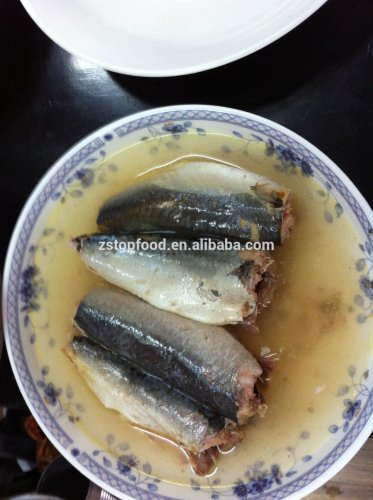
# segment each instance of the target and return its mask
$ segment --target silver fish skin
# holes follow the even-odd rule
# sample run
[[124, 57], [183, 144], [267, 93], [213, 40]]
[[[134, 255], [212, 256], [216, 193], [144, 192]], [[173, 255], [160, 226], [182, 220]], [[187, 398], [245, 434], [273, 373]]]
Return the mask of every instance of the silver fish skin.
[[266, 407], [256, 390], [255, 384], [262, 371], [256, 359], [223, 327], [203, 324], [156, 308], [134, 296], [118, 290], [106, 288], [99, 288], [92, 291], [81, 301], [74, 319], [75, 325], [90, 338], [111, 350], [121, 357], [128, 359], [149, 374], [159, 378], [195, 401], [200, 407], [212, 410], [238, 423], [244, 423], [255, 413], [264, 414]]
[[186, 159], [177, 162], [173, 168], [159, 173], [136, 184], [106, 201], [99, 211], [97, 223], [103, 230], [132, 232], [151, 231], [173, 231], [179, 235], [211, 237], [256, 241], [271, 241], [279, 245], [290, 232], [294, 221], [290, 207], [291, 191], [266, 178], [231, 165], [210, 161]]
[[[257, 292], [263, 277], [273, 262], [269, 254], [265, 252], [227, 250], [218, 251], [204, 250], [172, 250], [172, 243], [191, 245], [190, 241], [172, 238], [150, 237], [122, 234], [98, 234], [76, 237], [73, 243], [81, 258], [88, 268], [109, 282], [139, 297], [157, 307], [204, 323], [219, 325], [240, 323], [244, 320], [248, 323], [254, 323], [257, 315]], [[153, 249], [143, 250], [138, 244], [138, 249], [134, 249], [139, 240], [147, 242], [164, 243], [166, 249]]]
[[75, 336], [65, 351], [78, 370], [80, 374], [97, 397], [106, 407], [117, 411], [133, 424], [151, 431], [159, 435], [167, 436], [193, 453], [201, 453], [213, 446], [231, 444], [235, 444], [242, 439], [239, 432], [231, 425], [224, 429], [224, 419], [211, 423], [192, 401], [182, 395], [160, 380], [140, 372], [127, 361], [117, 357], [113, 353], [87, 338], [82, 336]]

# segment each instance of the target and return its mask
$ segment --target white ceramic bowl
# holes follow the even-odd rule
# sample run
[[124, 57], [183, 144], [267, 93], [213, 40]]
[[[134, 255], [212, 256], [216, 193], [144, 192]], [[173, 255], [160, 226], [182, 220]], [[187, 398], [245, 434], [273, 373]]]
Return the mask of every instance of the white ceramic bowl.
[[163, 0], [159, 3], [152, 0], [66, 0], [62, 2], [55, 0], [21, 0], [25, 8], [37, 24], [51, 39], [70, 52], [107, 69], [120, 73], [142, 76], [172, 76], [193, 73], [216, 67], [241, 58], [267, 45], [293, 29], [319, 8], [327, 0], [268, 0], [259, 2], [255, 0]]
[[[330, 422], [328, 438], [316, 454], [304, 456], [289, 469], [280, 471], [269, 464], [260, 482], [254, 480], [220, 489], [201, 489], [197, 481], [185, 488], [150, 477], [152, 464], [144, 463], [141, 471], [134, 472], [132, 463], [120, 463], [107, 451], [98, 451], [90, 438], [70, 419], [65, 407], [72, 402], [74, 388], [56, 389], [62, 382], [53, 379], [54, 367], [50, 366], [48, 370], [41, 366], [35, 351], [35, 334], [28, 318], [29, 309], [34, 307], [38, 292], [35, 288], [34, 250], [44, 230], [46, 217], [68, 187], [71, 178], [81, 179], [88, 190], [90, 182], [95, 182], [97, 170], [103, 159], [150, 134], [162, 144], [186, 134], [197, 133], [208, 140], [210, 132], [258, 141], [268, 145], [274, 158], [289, 163], [307, 183], [314, 175], [323, 184], [335, 201], [337, 215], [342, 213], [351, 219], [359, 235], [361, 255], [356, 264], [356, 280], [364, 285], [373, 277], [366, 274], [366, 261], [372, 263], [372, 235], [373, 213], [353, 184], [333, 162], [308, 142], [283, 127], [263, 118], [233, 109], [199, 105], [186, 105], [150, 110], [121, 119], [102, 128], [84, 139], [62, 156], [44, 176], [29, 198], [18, 220], [9, 248], [4, 272], [3, 307], [6, 343], [13, 370], [24, 398], [45, 433], [60, 452], [76, 467], [93, 481], [121, 498], [132, 497], [142, 499], [185, 498], [189, 499], [226, 498], [268, 499], [289, 498], [299, 499], [324, 483], [340, 470], [360, 448], [373, 429], [373, 379], [372, 366], [366, 366], [358, 383], [354, 383], [354, 398], [347, 403], [337, 398], [334, 403], [340, 406], [340, 422]], [[371, 288], [362, 286], [363, 290], [355, 302], [360, 311], [356, 318], [357, 322], [365, 325], [371, 321], [373, 306]], [[347, 364], [346, 369], [353, 378], [355, 369]], [[243, 471], [237, 469], [237, 477], [243, 477]], [[116, 436], [109, 436], [108, 444], [112, 443]]]

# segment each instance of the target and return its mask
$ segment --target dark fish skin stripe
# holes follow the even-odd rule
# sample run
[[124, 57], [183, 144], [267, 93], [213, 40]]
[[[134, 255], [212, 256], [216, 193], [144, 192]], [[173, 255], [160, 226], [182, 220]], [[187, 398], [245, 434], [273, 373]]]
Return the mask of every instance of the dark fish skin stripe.
[[[135, 387], [149, 399], [153, 399], [155, 408], [158, 401], [163, 401], [166, 397], [169, 402], [174, 401], [175, 405], [174, 412], [178, 407], [183, 408], [189, 412], [202, 413], [201, 409], [192, 401], [161, 380], [145, 373], [141, 371], [128, 361], [121, 358], [112, 352], [88, 338], [80, 336], [75, 336], [71, 342], [71, 347], [96, 363], [105, 363], [107, 367], [120, 373], [121, 377], [125, 378], [129, 384]], [[224, 428], [225, 424], [224, 418], [218, 416], [204, 413], [207, 419], [208, 419], [211, 431], [218, 431]]]
[[[175, 318], [174, 314], [159, 310], [147, 304], [146, 305], [148, 313], [142, 322], [136, 324], [119, 317], [111, 312], [97, 300], [85, 298], [80, 304], [74, 319], [76, 325], [90, 338], [113, 351], [120, 356], [128, 359], [143, 370], [167, 382], [198, 403], [200, 407], [217, 412], [233, 421], [237, 421], [237, 408], [236, 395], [231, 393], [228, 387], [224, 390], [224, 386], [206, 383], [206, 376], [200, 376], [204, 369], [200, 364], [195, 362], [191, 353], [179, 353], [172, 346], [161, 343], [154, 334], [154, 323], [157, 322], [157, 329], [162, 323], [159, 318], [167, 318], [169, 314]], [[184, 319], [180, 317], [180, 328], [182, 326]]]
[[[134, 390], [139, 398], [143, 398], [154, 412], [159, 411], [167, 412], [187, 424], [194, 417], [199, 420], [201, 413], [207, 419], [210, 432], [217, 432], [225, 427], [225, 419], [218, 416], [211, 416], [204, 414], [194, 402], [162, 381], [137, 369], [133, 364], [128, 361], [121, 358], [112, 352], [87, 337], [79, 336], [75, 336], [71, 342], [71, 348], [78, 356], [89, 361], [92, 366], [104, 366], [106, 371], [114, 373], [129, 384]], [[162, 410], [158, 407], [161, 402], [164, 405]]]
[[[98, 212], [97, 224], [105, 229], [134, 232], [158, 230], [169, 231], [174, 231], [186, 236], [228, 237], [234, 239], [272, 241], [277, 244], [281, 244], [281, 232], [283, 208], [248, 193], [233, 193], [223, 197], [220, 193], [207, 195], [202, 193], [177, 191], [156, 186], [145, 186], [139, 185], [108, 200]], [[255, 234], [252, 234], [252, 224], [255, 224]]]

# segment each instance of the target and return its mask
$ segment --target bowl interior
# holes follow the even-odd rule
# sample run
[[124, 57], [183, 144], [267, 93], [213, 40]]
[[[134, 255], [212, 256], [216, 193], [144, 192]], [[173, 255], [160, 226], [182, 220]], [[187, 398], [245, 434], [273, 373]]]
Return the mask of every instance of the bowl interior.
[[[195, 495], [201, 498], [262, 498], [263, 492], [270, 498], [300, 497], [321, 484], [338, 471], [359, 448], [372, 430], [372, 375], [371, 371], [372, 335], [372, 214], [362, 197], [346, 177], [323, 155], [305, 141], [285, 129], [256, 116], [228, 109], [198, 106], [185, 106], [142, 113], [111, 124], [86, 138], [64, 155], [39, 183], [22, 212], [11, 242], [4, 277], [4, 316], [7, 346], [15, 374], [25, 399], [47, 435], [57, 447], [73, 464], [94, 481], [120, 497], [149, 498], [190, 498]], [[102, 407], [89, 393], [60, 352], [70, 335], [71, 316], [57, 325], [51, 312], [65, 314], [66, 290], [62, 282], [71, 282], [71, 295], [83, 294], [84, 288], [80, 288], [80, 270], [67, 249], [67, 241], [78, 232], [80, 220], [90, 220], [81, 232], [95, 230], [95, 213], [105, 197], [120, 187], [123, 175], [132, 180], [152, 165], [159, 165], [191, 152], [235, 162], [259, 163], [284, 184], [305, 185], [310, 199], [319, 200], [316, 226], [327, 233], [335, 226], [348, 221], [354, 231], [349, 272], [355, 283], [348, 316], [360, 343], [359, 357], [334, 354], [341, 373], [340, 384], [325, 398], [322, 434], [304, 427], [284, 441], [283, 449], [263, 449], [257, 457], [243, 456], [229, 474], [222, 469], [209, 479], [192, 476], [186, 464], [181, 475], [168, 473], [169, 465], [157, 443], [142, 447], [136, 433], [120, 429], [117, 418]], [[84, 282], [86, 287], [94, 286], [96, 277]], [[318, 433], [324, 437], [316, 443], [314, 436]], [[66, 227], [66, 219], [76, 220]], [[316, 390], [327, 392], [320, 385]]]

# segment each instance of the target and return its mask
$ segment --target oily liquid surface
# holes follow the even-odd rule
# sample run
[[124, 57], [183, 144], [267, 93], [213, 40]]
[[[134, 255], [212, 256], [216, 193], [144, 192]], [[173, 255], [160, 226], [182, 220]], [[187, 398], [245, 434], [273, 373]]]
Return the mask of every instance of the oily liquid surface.
[[[242, 154], [242, 141], [236, 138], [217, 136], [202, 137], [190, 134], [180, 137], [177, 151], [160, 147], [156, 154], [151, 154], [152, 140], [134, 146], [106, 160], [103, 166], [114, 165], [119, 169], [108, 169], [104, 184], [95, 183], [83, 190], [83, 196], [76, 198], [67, 194], [65, 204], [57, 201], [46, 225], [63, 233], [63, 239], [52, 244], [47, 256], [37, 251], [34, 261], [47, 281], [48, 297], [41, 300], [41, 312], [33, 316], [36, 333], [35, 349], [41, 366], [51, 366], [49, 379], [64, 390], [69, 384], [74, 390], [73, 402], [85, 406], [76, 423], [102, 453], [122, 454], [119, 443], [127, 443], [141, 465], [148, 461], [152, 466], [152, 475], [177, 483], [189, 484], [193, 474], [184, 454], [165, 440], [159, 440], [130, 425], [117, 412], [106, 409], [91, 392], [62, 351], [73, 334], [72, 319], [79, 301], [93, 288], [104, 282], [88, 270], [68, 245], [72, 237], [97, 231], [96, 218], [99, 208], [106, 199], [137, 181], [140, 174], [153, 175], [151, 170], [185, 155], [203, 155], [234, 164], [268, 177], [294, 190], [293, 207], [296, 223], [292, 236], [274, 254], [281, 278], [270, 308], [262, 313], [258, 318], [259, 335], [250, 335], [237, 326], [230, 329], [254, 355], [271, 352], [278, 361], [269, 381], [261, 387], [269, 408], [265, 418], [254, 418], [244, 430], [246, 437], [232, 452], [223, 454], [219, 459], [214, 477], [219, 477], [221, 486], [232, 484], [257, 462], [264, 461], [264, 471], [277, 463], [284, 472], [304, 456], [315, 452], [329, 436], [328, 425], [341, 424], [344, 407], [342, 398], [335, 395], [342, 385], [352, 385], [346, 368], [354, 363], [358, 377], [368, 367], [372, 350], [371, 321], [360, 326], [356, 321], [358, 309], [353, 300], [355, 294], [360, 293], [355, 261], [359, 258], [358, 239], [346, 215], [334, 219], [332, 224], [325, 222], [323, 200], [316, 192], [320, 187], [315, 180], [279, 172], [273, 167], [274, 159], [265, 156], [263, 144], [251, 143], [247, 156]], [[197, 478], [202, 486], [213, 478]], [[351, 391], [347, 397], [354, 399]]]

